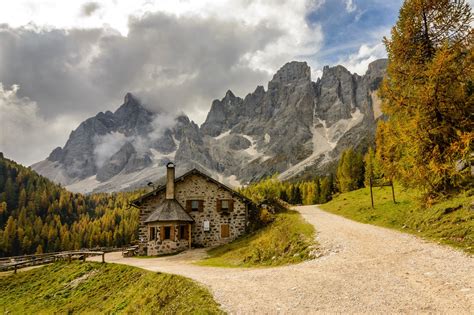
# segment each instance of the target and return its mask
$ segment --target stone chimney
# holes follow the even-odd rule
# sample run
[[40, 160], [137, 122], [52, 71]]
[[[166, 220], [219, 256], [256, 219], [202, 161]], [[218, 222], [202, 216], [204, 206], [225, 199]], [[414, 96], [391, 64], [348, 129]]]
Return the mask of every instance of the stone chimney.
[[167, 165], [167, 173], [166, 192], [166, 198], [167, 200], [171, 200], [175, 199], [175, 191], [174, 187], [175, 173], [175, 166], [173, 162], [169, 162]]

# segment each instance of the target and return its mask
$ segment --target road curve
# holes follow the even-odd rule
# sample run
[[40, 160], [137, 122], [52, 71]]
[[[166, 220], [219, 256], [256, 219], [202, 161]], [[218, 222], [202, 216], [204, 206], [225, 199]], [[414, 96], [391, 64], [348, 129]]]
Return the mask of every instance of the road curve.
[[149, 270], [179, 274], [193, 279], [207, 286], [225, 311], [235, 314], [262, 313], [271, 314], [280, 313], [325, 313], [329, 312], [372, 313], [437, 313], [474, 314], [474, 259], [459, 251], [422, 240], [414, 236], [388, 229], [359, 223], [322, 211], [316, 206], [295, 207], [305, 219], [316, 227], [318, 241], [324, 254], [322, 257], [296, 265], [273, 268], [250, 269], [218, 268], [196, 266], [190, 263], [205, 256], [204, 250], [193, 250], [174, 256], [158, 258], [122, 258], [119, 252], [106, 254], [106, 261], [131, 265]]

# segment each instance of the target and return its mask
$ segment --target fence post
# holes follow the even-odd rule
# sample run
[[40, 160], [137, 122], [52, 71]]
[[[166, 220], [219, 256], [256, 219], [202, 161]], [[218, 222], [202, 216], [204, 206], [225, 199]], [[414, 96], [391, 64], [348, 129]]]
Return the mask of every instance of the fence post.
[[371, 204], [372, 208], [374, 208], [373, 192], [372, 189], [372, 177], [370, 177], [369, 180], [370, 188]]
[[17, 271], [17, 264], [15, 264], [14, 267], [14, 272], [16, 275]]
[[105, 263], [105, 256], [104, 258], [105, 254], [104, 251], [103, 253], [102, 251], [102, 263]]
[[395, 199], [394, 187], [393, 182], [394, 181], [391, 181], [391, 185], [392, 193], [393, 202], [396, 204], [397, 203]]

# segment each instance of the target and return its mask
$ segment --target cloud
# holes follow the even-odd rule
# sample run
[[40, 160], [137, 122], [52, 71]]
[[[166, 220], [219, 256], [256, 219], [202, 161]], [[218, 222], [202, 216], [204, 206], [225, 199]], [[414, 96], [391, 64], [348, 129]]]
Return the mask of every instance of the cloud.
[[[0, 81], [5, 86], [20, 85], [21, 89], [16, 92], [18, 99], [28, 98], [35, 101], [35, 115], [44, 122], [53, 124], [63, 117], [79, 122], [101, 111], [113, 110], [121, 104], [124, 94], [130, 91], [141, 98], [149, 109], [174, 115], [183, 111], [199, 124], [203, 122], [213, 99], [221, 98], [228, 89], [243, 97], [258, 85], [265, 85], [277, 69], [290, 60], [305, 60], [312, 66], [313, 76], [318, 76], [323, 65], [341, 63], [359, 72], [370, 59], [380, 55], [378, 49], [364, 56], [364, 44], [369, 50], [380, 42], [380, 38], [371, 37], [370, 32], [393, 24], [401, 0], [388, 1], [376, 0], [357, 1], [353, 0], [298, 0], [292, 1], [258, 0], [233, 0], [169, 1], [147, 0], [125, 1], [105, 0], [101, 1], [81, 0], [72, 2], [43, 0], [4, 1], [0, 5], [0, 21], [11, 23], [0, 25]], [[76, 124], [70, 123], [62, 135], [34, 145], [43, 146], [39, 151], [48, 152], [56, 146], [62, 146], [70, 130], [76, 128]], [[26, 151], [11, 157], [23, 162], [42, 159], [48, 154], [34, 155]], [[14, 16], [4, 12], [16, 12]]]
[[95, 143], [94, 152], [94, 158], [96, 165], [98, 168], [102, 167], [107, 160], [118, 151], [127, 142], [129, 142], [133, 139], [122, 134], [124, 133], [114, 132], [98, 137], [94, 138], [94, 145]]
[[0, 82], [0, 151], [10, 158], [22, 157], [21, 162], [27, 165], [31, 164], [46, 157], [51, 151], [51, 143], [65, 143], [70, 130], [70, 126], [79, 123], [74, 118], [67, 116], [59, 116], [52, 120], [46, 120], [40, 115], [37, 103], [27, 98], [18, 96], [19, 86], [15, 85], [9, 88], [3, 86]]
[[81, 10], [80, 12], [81, 16], [88, 17], [93, 15], [100, 7], [100, 5], [96, 2], [87, 2], [82, 5]]
[[356, 54], [352, 54], [347, 58], [341, 59], [339, 63], [344, 65], [349, 71], [357, 73], [362, 76], [367, 70], [370, 63], [378, 59], [386, 57], [386, 53], [385, 46], [381, 43], [373, 45], [362, 44]]
[[354, 12], [357, 8], [356, 3], [355, 5], [354, 0], [346, 0], [346, 4], [345, 7], [347, 12], [350, 13]]

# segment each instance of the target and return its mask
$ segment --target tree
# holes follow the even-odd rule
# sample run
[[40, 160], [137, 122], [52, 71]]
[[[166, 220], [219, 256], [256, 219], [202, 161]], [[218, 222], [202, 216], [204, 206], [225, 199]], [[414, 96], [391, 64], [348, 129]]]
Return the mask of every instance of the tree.
[[295, 184], [291, 186], [290, 195], [290, 203], [295, 205], [298, 204], [302, 204], [302, 196], [300, 188], [298, 184]]
[[365, 155], [364, 158], [364, 167], [365, 171], [364, 180], [364, 184], [367, 188], [368, 187], [370, 183], [370, 179], [375, 180], [381, 179], [383, 176], [382, 172], [374, 151], [371, 147]]
[[332, 177], [328, 176], [330, 177], [325, 177], [321, 180], [320, 187], [321, 185], [320, 192], [320, 203], [325, 203], [331, 200], [332, 188], [333, 183], [332, 182]]
[[362, 158], [362, 154], [356, 152], [351, 148], [347, 149], [349, 150], [344, 151], [339, 161], [337, 171], [337, 175], [338, 187], [341, 192], [346, 192], [350, 191], [355, 190], [363, 186], [364, 178], [364, 167]]
[[382, 109], [388, 119], [377, 127], [377, 149], [386, 177], [395, 177], [407, 186], [421, 187], [428, 196], [441, 195], [455, 190], [471, 177], [469, 167], [456, 167], [461, 164], [470, 165], [472, 157], [472, 148], [474, 137], [474, 121], [471, 116], [474, 111], [473, 86], [474, 69], [473, 64], [473, 52], [474, 34], [471, 24], [473, 18], [470, 6], [463, 0], [406, 0], [401, 9], [398, 21], [392, 30], [391, 39], [384, 39], [389, 60], [386, 77], [381, 87]]
[[316, 178], [314, 182], [314, 189], [312, 197], [311, 204], [317, 204], [321, 203], [321, 199], [320, 180], [319, 178]]

